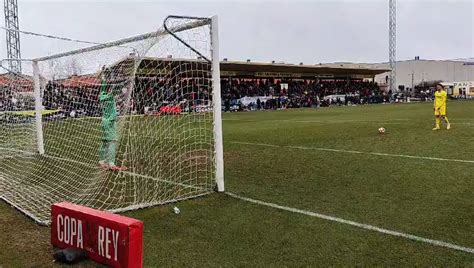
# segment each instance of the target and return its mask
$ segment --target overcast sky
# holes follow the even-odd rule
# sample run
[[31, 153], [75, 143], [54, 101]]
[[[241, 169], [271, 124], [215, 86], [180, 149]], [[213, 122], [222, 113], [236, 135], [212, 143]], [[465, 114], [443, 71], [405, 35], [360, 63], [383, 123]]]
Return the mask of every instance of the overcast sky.
[[[22, 30], [49, 34], [99, 42], [104, 42], [154, 30], [160, 27], [165, 16], [169, 14], [204, 16], [219, 15], [221, 58], [227, 57], [231, 60], [269, 61], [274, 60], [295, 63], [302, 62], [311, 63], [345, 61], [358, 62], [380, 62], [388, 60], [388, 0], [340, 1], [205, 1], [86, 1], [58, 1], [18, 0], [20, 25]], [[474, 57], [474, 0], [443, 1], [399, 0], [397, 4], [397, 55], [399, 59], [410, 59], [416, 56], [427, 59], [449, 59]], [[54, 52], [54, 47], [45, 48], [28, 39], [22, 41], [23, 57]], [[6, 55], [4, 36], [2, 34], [2, 56]]]

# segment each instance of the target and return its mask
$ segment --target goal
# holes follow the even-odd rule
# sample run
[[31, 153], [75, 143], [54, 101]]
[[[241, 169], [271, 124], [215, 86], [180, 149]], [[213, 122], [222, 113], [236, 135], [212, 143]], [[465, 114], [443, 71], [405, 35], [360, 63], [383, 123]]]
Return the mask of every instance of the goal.
[[[28, 33], [23, 33], [22, 41], [28, 40], [39, 47], [51, 47], [63, 52], [22, 61], [22, 73], [3, 72], [0, 77], [5, 83], [1, 84], [0, 109], [0, 197], [41, 224], [50, 224], [50, 207], [54, 202], [66, 201], [108, 211], [118, 212], [178, 201], [224, 190], [223, 157], [217, 17], [207, 18], [168, 16], [158, 31], [110, 42], [84, 46], [85, 42]], [[50, 45], [46, 46], [37, 45], [44, 41]]]

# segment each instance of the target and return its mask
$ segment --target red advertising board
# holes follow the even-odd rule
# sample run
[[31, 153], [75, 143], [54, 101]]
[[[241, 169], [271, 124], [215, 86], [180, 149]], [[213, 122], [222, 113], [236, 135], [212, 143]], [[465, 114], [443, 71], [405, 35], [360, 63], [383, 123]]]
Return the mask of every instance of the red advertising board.
[[138, 220], [107, 212], [97, 210], [65, 202], [52, 205], [51, 232], [51, 242], [53, 246], [60, 248], [77, 248], [86, 250], [90, 259], [114, 267], [143, 267], [142, 244], [143, 222]]

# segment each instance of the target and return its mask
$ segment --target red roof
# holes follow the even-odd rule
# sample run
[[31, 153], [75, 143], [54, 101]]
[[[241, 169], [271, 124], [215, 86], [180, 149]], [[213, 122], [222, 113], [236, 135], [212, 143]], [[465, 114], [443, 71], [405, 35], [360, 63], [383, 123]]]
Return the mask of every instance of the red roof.
[[71, 88], [84, 87], [98, 86], [101, 85], [100, 80], [97, 76], [93, 75], [83, 75], [79, 76], [72, 76], [66, 79], [63, 79], [56, 82], [62, 85], [62, 86]]
[[29, 91], [33, 90], [33, 79], [29, 77], [24, 75], [22, 76], [13, 75], [8, 73], [4, 74], [0, 74], [0, 87], [8, 87], [12, 85], [12, 84], [20, 87], [22, 92], [23, 91]]
[[[95, 75], [91, 75], [72, 76], [68, 78], [54, 81], [58, 84], [66, 88], [94, 87], [100, 85], [100, 79]], [[0, 74], [0, 87], [8, 87], [13, 84], [22, 89], [20, 91], [26, 92], [29, 91], [33, 91], [33, 85], [34, 85], [32, 77], [26, 76], [27, 75], [18, 76], [7, 73], [4, 74]]]

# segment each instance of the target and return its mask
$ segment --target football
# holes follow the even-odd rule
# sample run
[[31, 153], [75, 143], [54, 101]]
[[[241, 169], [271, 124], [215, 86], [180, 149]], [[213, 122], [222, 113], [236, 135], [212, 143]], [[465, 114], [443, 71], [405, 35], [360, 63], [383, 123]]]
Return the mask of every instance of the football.
[[385, 134], [386, 130], [384, 127], [380, 127], [378, 130], [379, 134]]

